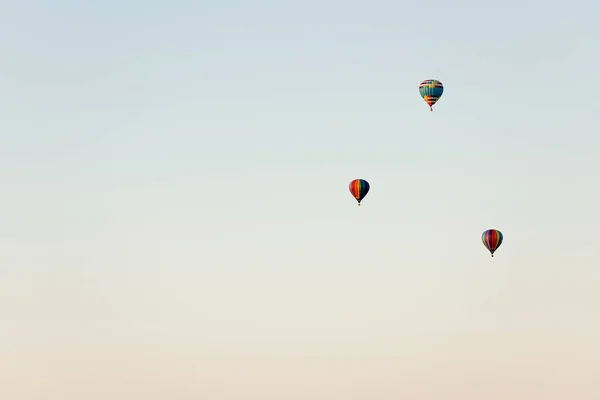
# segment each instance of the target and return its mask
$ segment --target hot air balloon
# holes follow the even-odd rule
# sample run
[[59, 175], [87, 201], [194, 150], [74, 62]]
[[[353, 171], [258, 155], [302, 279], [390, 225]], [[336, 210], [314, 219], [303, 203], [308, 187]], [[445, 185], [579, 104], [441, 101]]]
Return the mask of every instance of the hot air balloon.
[[443, 93], [444, 88], [441, 82], [437, 80], [433, 79], [428, 79], [420, 83], [419, 88], [419, 92], [421, 96], [430, 107], [430, 111], [433, 111], [432, 106], [439, 100]]
[[493, 258], [494, 253], [503, 242], [503, 234], [499, 231], [495, 229], [490, 229], [483, 232], [482, 237], [482, 241], [484, 245], [490, 252]]
[[361, 202], [369, 191], [370, 187], [369, 183], [365, 180], [361, 179], [356, 179], [349, 183], [349, 189], [351, 193], [358, 202], [359, 207]]

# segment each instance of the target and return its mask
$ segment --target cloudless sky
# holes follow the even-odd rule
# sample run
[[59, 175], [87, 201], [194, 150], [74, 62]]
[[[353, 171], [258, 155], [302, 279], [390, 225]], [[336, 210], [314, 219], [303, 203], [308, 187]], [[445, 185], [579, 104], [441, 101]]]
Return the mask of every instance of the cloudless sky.
[[[598, 253], [600, 145], [596, 98], [600, 53], [597, 3], [522, 1], [293, 1], [7, 1], [0, 8], [0, 395], [11, 400], [201, 399], [206, 400], [396, 400], [533, 400], [600, 400], [600, 278]], [[440, 79], [446, 90], [432, 113], [418, 94], [418, 84], [425, 79]], [[481, 243], [480, 234], [491, 227], [503, 231], [505, 240], [493, 259]], [[368, 179], [372, 188], [359, 209], [347, 188], [354, 178]]]

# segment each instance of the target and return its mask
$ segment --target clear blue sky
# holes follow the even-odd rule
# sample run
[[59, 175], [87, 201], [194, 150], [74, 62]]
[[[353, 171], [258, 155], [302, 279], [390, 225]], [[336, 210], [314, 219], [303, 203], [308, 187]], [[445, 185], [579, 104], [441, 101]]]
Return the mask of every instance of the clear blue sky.
[[[344, 400], [363, 399], [532, 400], [597, 399], [600, 395], [599, 257], [597, 250], [600, 158], [595, 93], [600, 83], [599, 6], [593, 2], [507, 1], [488, 5], [477, 1], [213, 1], [7, 1], [0, 8], [0, 295], [0, 397], [15, 400], [178, 399]], [[430, 78], [442, 80], [446, 90], [432, 113], [418, 94], [418, 83]], [[492, 260], [479, 237], [487, 228], [501, 229], [506, 239]], [[372, 189], [359, 209], [347, 188], [354, 178], [368, 179]]]

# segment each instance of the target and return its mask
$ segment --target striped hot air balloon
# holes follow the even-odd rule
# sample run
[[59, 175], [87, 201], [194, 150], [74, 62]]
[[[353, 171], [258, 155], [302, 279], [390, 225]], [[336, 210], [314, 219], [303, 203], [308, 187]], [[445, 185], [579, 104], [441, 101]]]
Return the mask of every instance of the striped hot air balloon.
[[349, 185], [349, 189], [354, 198], [357, 200], [359, 207], [361, 202], [369, 191], [370, 187], [369, 183], [363, 179], [356, 179], [351, 181]]
[[484, 245], [490, 252], [493, 258], [494, 253], [503, 242], [503, 234], [499, 231], [495, 229], [490, 229], [483, 232], [482, 237], [482, 241]]
[[430, 107], [430, 111], [433, 111], [432, 106], [439, 100], [443, 93], [444, 88], [441, 82], [437, 80], [433, 79], [428, 79], [421, 82], [419, 86], [419, 92], [421, 96]]

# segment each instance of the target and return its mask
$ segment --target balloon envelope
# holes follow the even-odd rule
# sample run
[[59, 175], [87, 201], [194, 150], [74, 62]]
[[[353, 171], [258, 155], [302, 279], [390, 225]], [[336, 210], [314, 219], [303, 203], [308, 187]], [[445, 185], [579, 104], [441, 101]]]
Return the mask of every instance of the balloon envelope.
[[484, 245], [490, 252], [492, 257], [494, 253], [503, 242], [503, 234], [498, 230], [494, 229], [490, 229], [483, 232], [482, 237], [482, 241]]
[[366, 180], [362, 179], [356, 179], [351, 181], [349, 185], [349, 189], [354, 198], [356, 199], [359, 205], [364, 198], [370, 190], [370, 185]]
[[444, 88], [441, 82], [437, 80], [433, 79], [428, 79], [421, 82], [419, 86], [419, 92], [421, 96], [430, 107], [431, 112], [432, 110], [432, 106], [439, 100], [443, 93]]

